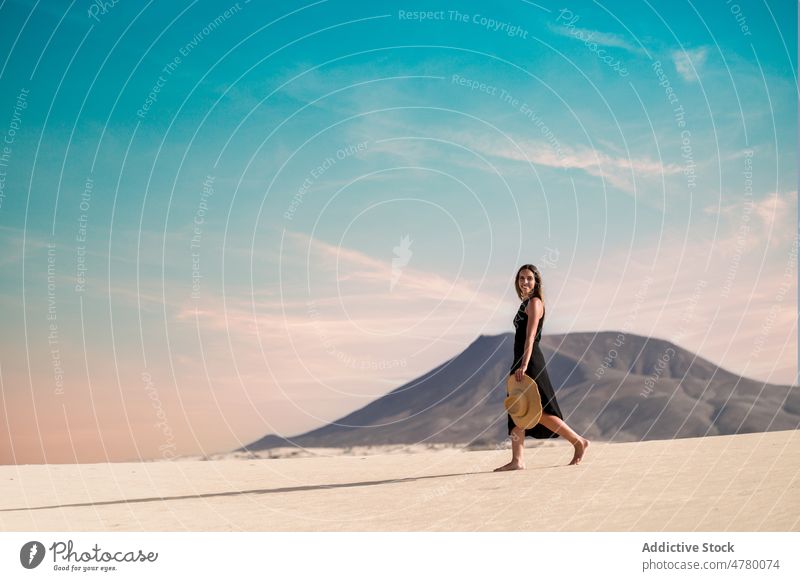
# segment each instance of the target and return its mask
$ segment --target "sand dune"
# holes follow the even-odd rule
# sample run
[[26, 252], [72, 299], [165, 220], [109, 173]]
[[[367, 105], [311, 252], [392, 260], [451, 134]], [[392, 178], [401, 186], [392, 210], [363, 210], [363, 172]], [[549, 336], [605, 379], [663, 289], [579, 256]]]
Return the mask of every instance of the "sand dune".
[[196, 461], [75, 465], [0, 466], [0, 529], [7, 531], [103, 530], [152, 531], [282, 531], [305, 530], [412, 531], [435, 530], [464, 531], [535, 530], [596, 531], [800, 531], [800, 431], [777, 432], [632, 443], [594, 443], [580, 467], [565, 466], [572, 453], [565, 441], [526, 450], [527, 471], [495, 473], [491, 470], [509, 459], [508, 450], [470, 451], [447, 449], [408, 454], [350, 455], [285, 459]]

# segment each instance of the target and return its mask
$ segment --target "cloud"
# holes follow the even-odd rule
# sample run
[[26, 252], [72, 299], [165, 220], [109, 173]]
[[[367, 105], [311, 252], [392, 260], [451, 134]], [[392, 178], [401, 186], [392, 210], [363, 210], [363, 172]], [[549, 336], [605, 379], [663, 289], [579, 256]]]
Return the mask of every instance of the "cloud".
[[726, 254], [757, 249], [764, 251], [768, 243], [770, 250], [785, 248], [797, 233], [796, 215], [797, 211], [797, 190], [784, 193], [774, 192], [755, 200], [742, 200], [720, 206], [712, 205], [704, 208], [704, 213], [713, 216], [719, 216], [723, 223], [722, 235], [714, 241], [716, 249]]
[[0, 266], [6, 267], [13, 265], [20, 264], [23, 256], [23, 245], [26, 256], [30, 259], [31, 254], [39, 252], [46, 252], [51, 241], [47, 236], [31, 230], [26, 234], [22, 228], [18, 228], [11, 226], [0, 226], [0, 243], [4, 251], [0, 255]]
[[[339, 281], [346, 280], [363, 283], [373, 283], [378, 294], [388, 295], [389, 284], [395, 275], [391, 260], [377, 259], [363, 252], [340, 245], [333, 245], [299, 232], [287, 232], [287, 236], [304, 249], [310, 249], [320, 260], [314, 265], [328, 266], [329, 270], [333, 271]], [[402, 284], [406, 298], [415, 299], [429, 299], [448, 302], [490, 304], [498, 298], [496, 294], [486, 295], [478, 290], [479, 282], [464, 280], [462, 276], [457, 280], [434, 273], [428, 272], [406, 266], [402, 269]]]
[[[286, 381], [304, 381], [302, 393], [338, 393], [376, 396], [386, 392], [385, 378], [396, 378], [396, 386], [427, 371], [461, 351], [487, 328], [496, 328], [496, 319], [507, 319], [514, 306], [507, 302], [508, 281], [473, 281], [414, 268], [412, 261], [402, 267], [402, 274], [394, 289], [389, 289], [395, 269], [390, 256], [385, 261], [353, 248], [330, 244], [303, 233], [289, 231], [283, 246], [285, 267], [281, 280], [282, 296], [254, 297], [244, 293], [223, 296], [205, 296], [201, 305], [187, 300], [173, 319], [184, 329], [195, 329], [203, 336], [205, 363], [215, 383], [225, 372], [233, 354], [239, 375], [262, 376], [267, 381], [257, 389], [282, 398], [280, 386]], [[314, 277], [310, 296], [306, 296], [306, 260]], [[353, 380], [354, 374], [361, 378], [356, 389]], [[485, 290], [487, 284], [497, 291]]]
[[[794, 216], [797, 206], [797, 191], [795, 190], [782, 195], [777, 192], [770, 193], [765, 198], [754, 203], [754, 212], [761, 220], [764, 225], [770, 227], [788, 216], [792, 218], [791, 222], [794, 226]], [[783, 222], [790, 222], [784, 219]]]
[[606, 180], [616, 187], [629, 193], [635, 193], [636, 189], [634, 180], [646, 178], [660, 178], [666, 175], [681, 174], [682, 168], [675, 164], [668, 164], [642, 157], [636, 158], [611, 155], [600, 150], [586, 147], [574, 147], [558, 144], [557, 150], [545, 143], [522, 139], [515, 139], [517, 146], [507, 141], [492, 140], [485, 137], [477, 138], [468, 133], [462, 133], [456, 139], [474, 149], [489, 156], [499, 157], [510, 160], [566, 169], [578, 169], [590, 175]]
[[673, 51], [671, 55], [677, 72], [681, 75], [684, 80], [688, 82], [694, 82], [699, 80], [699, 73], [706, 61], [708, 52], [707, 48], [702, 47], [697, 49]]
[[721, 251], [718, 240], [705, 240], [676, 231], [672, 234], [664, 233], [658, 243], [631, 244], [629, 248], [607, 250], [602, 255], [588, 254], [570, 265], [570, 270], [548, 280], [551, 315], [546, 333], [606, 330], [629, 331], [637, 334], [669, 340], [726, 369], [747, 377], [779, 383], [794, 383], [797, 373], [797, 308], [796, 249], [789, 245], [779, 250], [761, 247], [735, 255]]
[[551, 24], [550, 29], [557, 34], [585, 42], [592, 42], [602, 46], [620, 48], [629, 52], [637, 54], [645, 54], [642, 49], [629, 43], [623, 36], [611, 33], [571, 26], [556, 26]]

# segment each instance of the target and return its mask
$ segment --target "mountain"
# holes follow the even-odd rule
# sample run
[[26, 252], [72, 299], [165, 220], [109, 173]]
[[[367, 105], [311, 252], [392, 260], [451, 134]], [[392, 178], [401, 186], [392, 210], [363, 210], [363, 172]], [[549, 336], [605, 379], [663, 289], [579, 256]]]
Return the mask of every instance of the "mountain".
[[[590, 439], [609, 441], [639, 441], [797, 429], [800, 425], [800, 389], [796, 386], [770, 384], [740, 377], [668, 341], [613, 331], [593, 333], [574, 333], [543, 336], [540, 343], [560, 407], [569, 426]], [[268, 435], [238, 451], [254, 451], [283, 446], [320, 447], [343, 447], [370, 444], [453, 443], [479, 445], [497, 445], [507, 437], [506, 416], [503, 406], [506, 379], [513, 359], [513, 333], [479, 337], [459, 355], [359, 409], [327, 425], [290, 438]]]

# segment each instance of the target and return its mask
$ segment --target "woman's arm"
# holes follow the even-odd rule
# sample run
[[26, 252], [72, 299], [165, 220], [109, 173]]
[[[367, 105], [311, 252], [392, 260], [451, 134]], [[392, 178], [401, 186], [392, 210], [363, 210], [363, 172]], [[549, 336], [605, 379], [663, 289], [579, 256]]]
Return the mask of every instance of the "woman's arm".
[[524, 372], [532, 356], [534, 343], [539, 321], [543, 313], [543, 306], [541, 300], [535, 297], [529, 301], [525, 311], [528, 319], [526, 334], [525, 348], [521, 368]]

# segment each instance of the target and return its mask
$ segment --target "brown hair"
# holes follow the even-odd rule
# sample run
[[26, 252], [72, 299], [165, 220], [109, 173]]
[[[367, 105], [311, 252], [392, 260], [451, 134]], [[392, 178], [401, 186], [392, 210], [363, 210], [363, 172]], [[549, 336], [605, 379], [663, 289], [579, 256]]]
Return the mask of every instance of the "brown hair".
[[526, 269], [532, 271], [534, 276], [534, 286], [533, 290], [528, 297], [537, 297], [541, 299], [544, 304], [542, 276], [537, 267], [531, 264], [523, 264], [518, 270], [515, 276], [514, 285], [516, 292], [521, 301], [527, 298], [523, 293], [519, 285], [519, 276], [522, 271]]

